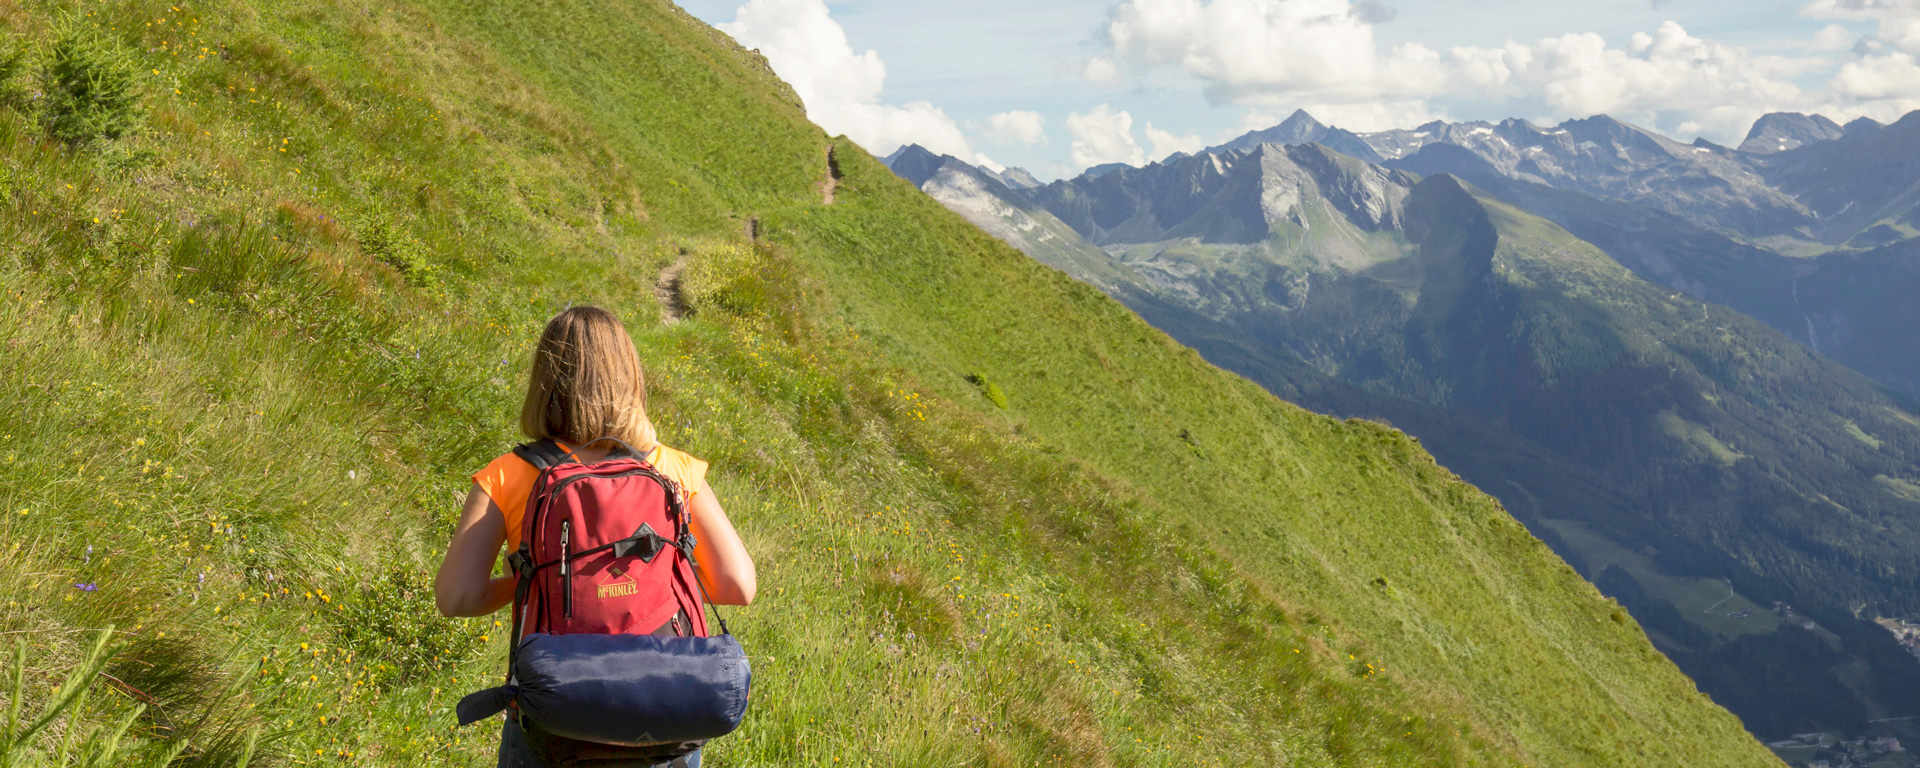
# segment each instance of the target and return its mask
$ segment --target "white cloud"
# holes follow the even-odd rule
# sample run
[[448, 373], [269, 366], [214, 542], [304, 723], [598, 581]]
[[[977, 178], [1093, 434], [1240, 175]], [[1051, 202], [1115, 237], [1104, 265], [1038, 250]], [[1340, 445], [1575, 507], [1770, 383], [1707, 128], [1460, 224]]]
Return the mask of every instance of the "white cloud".
[[1111, 56], [1096, 56], [1089, 59], [1085, 64], [1082, 71], [1083, 76], [1090, 81], [1098, 83], [1109, 83], [1120, 80], [1117, 64]]
[[[1460, 46], [1438, 50], [1412, 42], [1383, 50], [1365, 13], [1351, 0], [1124, 0], [1112, 9], [1102, 32], [1104, 47], [1092, 59], [1119, 76], [1138, 79], [1157, 68], [1174, 69], [1201, 82], [1210, 101], [1287, 111], [1301, 106], [1329, 124], [1360, 131], [1418, 125], [1456, 107], [1511, 114], [1549, 122], [1604, 113], [1658, 127], [1687, 126], [1722, 142], [1736, 142], [1759, 114], [1778, 109], [1847, 108], [1795, 84], [1803, 75], [1835, 66], [1829, 57], [1765, 55], [1693, 36], [1671, 20], [1615, 46], [1596, 33], [1567, 34], [1527, 44], [1511, 41], [1497, 47]], [[1806, 15], [1881, 22], [1879, 36], [1892, 46], [1920, 48], [1920, 0], [1815, 0]], [[1855, 99], [1871, 93], [1900, 94], [1897, 60], [1849, 75]], [[1858, 37], [1839, 24], [1810, 37], [1808, 47], [1844, 48]]]
[[1123, 66], [1136, 69], [1173, 65], [1207, 83], [1209, 95], [1217, 101], [1234, 101], [1266, 90], [1350, 92], [1355, 99], [1377, 94], [1381, 85], [1397, 78], [1408, 88], [1436, 85], [1434, 76], [1400, 64], [1430, 57], [1431, 52], [1419, 46], [1403, 46], [1394, 57], [1378, 57], [1371, 24], [1362, 20], [1348, 0], [1126, 0], [1112, 10], [1103, 31], [1109, 49], [1089, 61], [1088, 68], [1117, 72]]
[[1910, 53], [1920, 53], [1920, 17], [1905, 17], [1903, 18], [1891, 18], [1881, 21], [1877, 37]]
[[1195, 153], [1207, 146], [1207, 142], [1195, 133], [1184, 136], [1178, 136], [1168, 131], [1157, 129], [1150, 123], [1145, 123], [1144, 132], [1152, 148], [1152, 157], [1164, 158], [1176, 152]]
[[1802, 100], [1801, 90], [1790, 80], [1808, 68], [1810, 63], [1781, 58], [1752, 56], [1743, 50], [1692, 37], [1678, 23], [1664, 22], [1654, 34], [1635, 33], [1628, 51], [1610, 47], [1596, 34], [1572, 34], [1544, 40], [1532, 47], [1529, 60], [1516, 66], [1508, 85], [1536, 94], [1556, 116], [1694, 110], [1705, 104], [1752, 106], [1793, 103]]
[[973, 157], [973, 165], [986, 168], [997, 174], [1006, 170], [1005, 166], [995, 161], [986, 155], [981, 153], [976, 153]]
[[1870, 55], [1844, 65], [1833, 80], [1832, 87], [1839, 93], [1856, 98], [1870, 100], [1885, 99], [1920, 98], [1920, 66], [1913, 55], [1901, 51], [1884, 55]]
[[1071, 137], [1071, 162], [1083, 168], [1107, 163], [1120, 162], [1135, 166], [1144, 165], [1145, 155], [1131, 134], [1132, 117], [1127, 111], [1114, 111], [1106, 104], [1100, 104], [1085, 114], [1071, 113], [1064, 122]]
[[1815, 0], [1802, 8], [1802, 15], [1812, 18], [1858, 21], [1875, 21], [1878, 25], [1875, 37], [1880, 41], [1910, 53], [1920, 53], [1920, 0]]
[[1045, 143], [1048, 139], [1044, 129], [1045, 119], [1040, 113], [1032, 111], [1015, 110], [994, 114], [987, 119], [987, 137], [1002, 142], [1029, 146]]
[[840, 25], [831, 18], [823, 0], [750, 0], [738, 9], [734, 22], [717, 25], [743, 45], [760, 50], [777, 74], [792, 86], [804, 102], [809, 118], [830, 133], [844, 134], [871, 152], [882, 156], [907, 143], [919, 143], [934, 152], [964, 157], [973, 155], [971, 145], [955, 121], [934, 105], [925, 101], [896, 106], [881, 103], [880, 97], [886, 74], [884, 63], [873, 49], [856, 55]]
[[1809, 49], [1819, 51], [1834, 51], [1847, 49], [1856, 43], [1860, 35], [1843, 25], [1835, 23], [1828, 25], [1815, 34], [1808, 45]]

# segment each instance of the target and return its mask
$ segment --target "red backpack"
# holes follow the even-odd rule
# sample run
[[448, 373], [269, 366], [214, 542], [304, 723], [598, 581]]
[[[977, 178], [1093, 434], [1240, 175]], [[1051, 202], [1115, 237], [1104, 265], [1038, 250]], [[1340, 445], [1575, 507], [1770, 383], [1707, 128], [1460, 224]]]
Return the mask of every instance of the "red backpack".
[[[710, 635], [702, 606], [705, 593], [692, 558], [694, 545], [683, 488], [628, 448], [588, 465], [550, 440], [520, 445], [513, 452], [540, 470], [523, 515], [519, 548], [507, 558], [519, 580], [513, 605], [512, 649], [517, 654], [528, 635], [655, 635], [704, 638]], [[691, 753], [705, 741], [617, 744], [584, 741], [553, 733], [529, 718], [520, 718], [530, 749], [548, 765], [651, 765]]]
[[584, 464], [551, 440], [518, 445], [513, 452], [540, 470], [523, 513], [519, 549], [507, 558], [520, 580], [513, 607], [515, 643], [525, 634], [671, 634], [679, 636], [708, 636], [700, 588], [690, 555], [694, 546], [683, 488], [632, 452], [610, 454], [598, 463]]

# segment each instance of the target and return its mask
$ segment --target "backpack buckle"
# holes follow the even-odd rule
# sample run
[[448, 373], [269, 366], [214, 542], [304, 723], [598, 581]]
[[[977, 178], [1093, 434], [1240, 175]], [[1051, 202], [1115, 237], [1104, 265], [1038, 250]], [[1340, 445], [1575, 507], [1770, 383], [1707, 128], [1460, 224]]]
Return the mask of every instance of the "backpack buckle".
[[636, 553], [643, 563], [650, 563], [667, 544], [669, 540], [659, 535], [649, 524], [643, 523], [632, 536], [614, 543], [612, 548], [614, 557], [619, 558]]

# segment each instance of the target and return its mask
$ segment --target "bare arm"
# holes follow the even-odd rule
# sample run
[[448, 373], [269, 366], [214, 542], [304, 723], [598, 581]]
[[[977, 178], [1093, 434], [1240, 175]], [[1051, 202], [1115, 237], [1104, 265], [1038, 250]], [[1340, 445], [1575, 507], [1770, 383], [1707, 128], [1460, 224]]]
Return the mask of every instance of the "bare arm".
[[437, 608], [444, 617], [476, 617], [491, 614], [512, 601], [516, 581], [510, 576], [491, 578], [493, 565], [505, 540], [504, 515], [477, 483], [472, 487], [436, 578], [434, 588]]
[[701, 576], [710, 592], [709, 598], [716, 604], [731, 605], [747, 605], [753, 600], [757, 587], [755, 566], [727, 515], [717, 500], [710, 485], [703, 479], [689, 503], [691, 511], [691, 527], [697, 541], [695, 555]]

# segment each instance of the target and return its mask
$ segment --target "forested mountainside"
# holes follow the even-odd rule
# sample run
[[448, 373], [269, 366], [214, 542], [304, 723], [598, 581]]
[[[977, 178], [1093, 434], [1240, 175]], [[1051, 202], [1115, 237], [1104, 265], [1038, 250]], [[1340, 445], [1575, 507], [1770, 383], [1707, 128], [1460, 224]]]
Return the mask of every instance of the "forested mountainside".
[[[1747, 317], [1642, 279], [1605, 253], [1528, 211], [1570, 219], [1640, 270], [1708, 295], [1758, 296], [1774, 283], [1747, 265], [1788, 263], [1790, 258], [1624, 200], [1507, 177], [1478, 155], [1453, 143], [1419, 148], [1413, 159], [1455, 158], [1447, 165], [1368, 163], [1318, 144], [1254, 144], [1017, 191], [1112, 256], [1098, 277], [1086, 277], [1175, 337], [1295, 402], [1329, 413], [1382, 417], [1421, 436], [1446, 465], [1497, 496], [1592, 578], [1619, 564], [1653, 586], [1634, 590], [1635, 609], [1664, 621], [1654, 640], [1760, 734], [1779, 735], [1821, 728], [1861, 730], [1871, 719], [1919, 711], [1920, 665], [1871, 619], [1920, 612], [1912, 562], [1920, 528], [1920, 407]], [[1898, 275], [1897, 244], [1874, 253], [1832, 253], [1817, 271], [1797, 263], [1808, 306], [1856, 298], [1846, 311], [1899, 318], [1899, 291], [1913, 276], [1864, 285], [1862, 275]], [[1907, 326], [1850, 329], [1844, 351], [1872, 360]], [[1810, 614], [1829, 654], [1807, 654], [1799, 637]], [[1075, 274], [1079, 263], [1015, 238], [1033, 256]], [[1491, 185], [1491, 194], [1454, 180], [1455, 169]], [[961, 212], [950, 191], [929, 186], [927, 191]], [[1275, 130], [1300, 133], [1299, 116]], [[1783, 700], [1782, 685], [1807, 693]]]
[[852, 144], [822, 135], [762, 59], [663, 1], [574, 0], [521, 4], [134, 0], [87, 5], [28, 1], [1, 10], [0, 203], [0, 497], [9, 544], [0, 631], [25, 642], [12, 665], [23, 722], [51, 722], [18, 746], [36, 763], [490, 765], [492, 732], [452, 728], [452, 701], [499, 678], [506, 642], [497, 620], [450, 622], [434, 616], [428, 580], [471, 472], [508, 447], [531, 339], [549, 314], [571, 303], [601, 303], [625, 318], [648, 365], [650, 408], [666, 442], [713, 461], [712, 481], [760, 565], [760, 599], [729, 617], [755, 663], [755, 700], [742, 729], [707, 750], [713, 765], [876, 764], [1691, 766], [1778, 764], [1650, 644], [1640, 626], [1509, 516], [1394, 428], [1310, 414], [1210, 365], [1109, 298], [1001, 244], [927, 198]]

